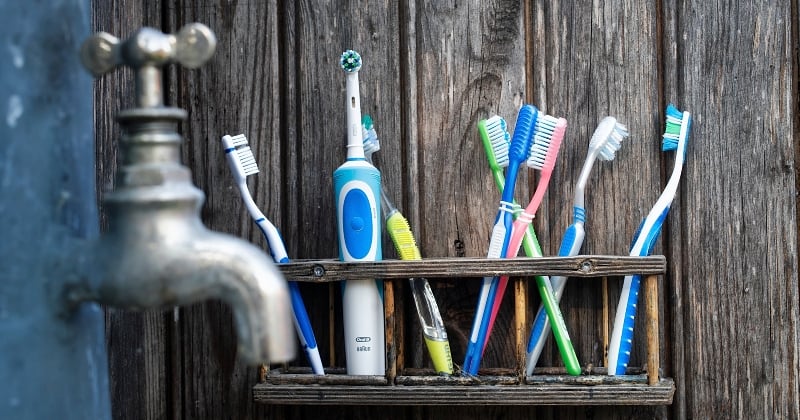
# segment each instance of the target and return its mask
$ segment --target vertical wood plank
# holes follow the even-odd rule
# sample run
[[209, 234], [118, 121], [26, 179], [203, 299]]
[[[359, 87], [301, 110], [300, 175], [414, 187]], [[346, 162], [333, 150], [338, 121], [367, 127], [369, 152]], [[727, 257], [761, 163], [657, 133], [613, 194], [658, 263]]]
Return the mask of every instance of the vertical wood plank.
[[[170, 416], [170, 401], [167, 397], [170, 393], [172, 380], [167, 345], [170, 332], [169, 313], [159, 311], [135, 312], [107, 308], [105, 318], [113, 418], [121, 419], [160, 419]], [[120, 129], [115, 119], [117, 112], [134, 106], [134, 84], [132, 71], [127, 68], [120, 68], [96, 79], [94, 85], [96, 179], [98, 203], [100, 209], [101, 229], [107, 227], [107, 215], [103, 210], [102, 199], [105, 192], [113, 189]], [[112, 2], [91, 1], [91, 32], [105, 31], [123, 40], [141, 26], [161, 27], [161, 1], [153, 0], [138, 2], [123, 0]]]
[[680, 243], [672, 243], [671, 252], [680, 255], [684, 304], [683, 312], [686, 404], [687, 417], [795, 418], [800, 416], [798, 385], [798, 337], [797, 222], [795, 201], [796, 103], [796, 36], [791, 33], [792, 4], [788, 1], [765, 3], [728, 1], [695, 3], [675, 2], [675, 31], [667, 41], [676, 45], [668, 72], [675, 73], [665, 86], [666, 99], [693, 114], [693, 124], [678, 209], [681, 219]]
[[526, 346], [528, 338], [528, 325], [530, 322], [527, 314], [528, 310], [527, 291], [527, 282], [523, 279], [517, 278], [513, 280], [514, 288], [514, 298], [515, 306], [514, 311], [515, 315], [514, 322], [514, 335], [516, 343], [515, 348], [515, 353], [517, 360], [516, 367], [519, 373], [521, 379], [525, 377], [526, 369], [526, 354], [527, 356]]
[[649, 385], [656, 385], [659, 381], [659, 371], [660, 367], [659, 356], [660, 349], [659, 340], [659, 332], [658, 291], [657, 276], [649, 275], [644, 278], [644, 317], [642, 325], [646, 332], [646, 363], [648, 382]]

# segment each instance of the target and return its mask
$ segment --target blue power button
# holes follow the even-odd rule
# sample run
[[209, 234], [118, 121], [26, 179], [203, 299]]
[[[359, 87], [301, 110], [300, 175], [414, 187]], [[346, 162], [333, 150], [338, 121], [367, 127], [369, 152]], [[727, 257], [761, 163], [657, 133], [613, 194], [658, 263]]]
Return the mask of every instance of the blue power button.
[[367, 256], [371, 248], [374, 227], [372, 225], [372, 215], [370, 201], [368, 197], [362, 189], [352, 189], [346, 193], [343, 205], [343, 220], [349, 221], [349, 229], [344, 230], [345, 244], [349, 254], [356, 259], [361, 259]]
[[362, 217], [356, 216], [351, 219], [351, 224], [350, 222], [351, 228], [355, 231], [361, 231], [364, 227], [364, 221]]

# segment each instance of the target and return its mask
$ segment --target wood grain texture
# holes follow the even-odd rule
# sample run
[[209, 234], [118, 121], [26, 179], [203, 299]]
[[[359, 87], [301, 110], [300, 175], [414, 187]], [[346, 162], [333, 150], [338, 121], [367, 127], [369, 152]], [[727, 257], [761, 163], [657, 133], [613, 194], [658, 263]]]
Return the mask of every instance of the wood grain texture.
[[[505, 117], [513, 127], [517, 108], [524, 99], [524, 32], [521, 1], [460, 2], [441, 1], [436, 2], [406, 2], [402, 5], [408, 24], [407, 42], [413, 49], [409, 67], [410, 113], [409, 141], [416, 146], [415, 166], [408, 168], [415, 182], [409, 193], [417, 203], [420, 224], [415, 227], [425, 257], [477, 257], [487, 255], [490, 227], [500, 197], [488, 171], [484, 152], [476, 128], [477, 121], [496, 113]], [[436, 295], [446, 321], [454, 363], [461, 365], [477, 300], [478, 282], [461, 286], [439, 281]], [[513, 335], [500, 334], [489, 343], [484, 360], [486, 367], [509, 367], [515, 364]], [[498, 317], [496, 330], [512, 330], [513, 305], [506, 303]]]
[[791, 34], [791, 2], [766, 4], [755, 2], [706, 3], [690, 5], [678, 2], [675, 14], [676, 31], [667, 39], [674, 43], [674, 80], [666, 86], [667, 99], [694, 116], [683, 186], [678, 204], [680, 225], [669, 225], [670, 251], [680, 260], [679, 281], [683, 298], [683, 337], [686, 415], [692, 418], [798, 418], [798, 317], [796, 173], [796, 133], [797, 93], [792, 94], [793, 79], [797, 74], [792, 56], [797, 53], [796, 35]]
[[275, 385], [259, 384], [254, 389], [254, 399], [260, 403], [318, 405], [376, 405], [384, 407], [397, 405], [434, 406], [477, 406], [484, 407], [494, 405], [505, 407], [519, 405], [568, 405], [572, 406], [581, 405], [667, 405], [671, 403], [674, 390], [674, 383], [669, 379], [652, 386], [638, 384], [586, 385], [547, 384], [543, 385], [497, 385], [481, 386], [459, 385], [454, 386], [436, 385], [371, 386], [357, 385], [316, 386], [302, 385]]
[[[474, 126], [477, 120], [496, 112], [514, 123], [517, 105], [528, 101], [550, 114], [567, 117], [569, 126], [550, 188], [534, 222], [545, 255], [555, 255], [564, 229], [570, 222], [574, 183], [585, 157], [588, 140], [601, 117], [614, 114], [632, 132], [613, 162], [597, 162], [587, 185], [587, 237], [582, 252], [599, 255], [626, 255], [636, 227], [655, 201], [672, 169], [673, 157], [658, 150], [667, 102], [693, 113], [694, 123], [681, 187], [654, 253], [666, 255], [667, 273], [659, 282], [662, 372], [676, 381], [672, 407], [612, 407], [454, 406], [397, 407], [367, 406], [324, 408], [327, 419], [447, 419], [800, 418], [797, 250], [798, 45], [798, 1], [639, 2], [624, 0], [593, 2], [496, 1], [370, 2], [269, 1], [265, 2], [153, 0], [142, 3], [116, 0], [92, 3], [92, 27], [124, 37], [143, 24], [171, 32], [192, 20], [210, 25], [221, 41], [212, 62], [197, 70], [171, 68], [166, 73], [167, 102], [188, 109], [184, 158], [207, 197], [202, 217], [208, 226], [265, 245], [234, 192], [218, 143], [222, 133], [247, 133], [263, 172], [249, 181], [257, 202], [282, 231], [291, 257], [307, 261], [337, 258], [331, 173], [344, 159], [343, 77], [336, 61], [344, 48], [357, 48], [366, 61], [360, 75], [363, 112], [373, 115], [382, 146], [376, 158], [391, 196], [411, 222], [424, 257], [465, 259], [485, 257], [497, 197]], [[230, 310], [220, 303], [212, 302], [168, 313], [106, 313], [114, 418], [319, 418], [320, 406], [257, 404], [251, 393], [259, 373], [236, 362]], [[604, 322], [601, 281], [570, 280], [561, 306], [582, 366], [603, 366], [604, 332], [613, 320], [622, 277], [617, 273], [607, 277], [610, 312]], [[131, 103], [131, 72], [122, 69], [95, 82], [98, 189], [113, 186], [118, 128], [111, 116]], [[326, 364], [344, 366], [340, 341], [341, 305], [337, 286], [304, 282], [303, 290]], [[478, 282], [431, 278], [447, 326], [455, 362], [460, 364], [477, 297]], [[407, 369], [429, 367], [407, 288], [395, 281], [396, 330], [403, 335], [397, 361]], [[485, 367], [507, 369], [517, 366], [513, 305], [506, 300], [487, 352]], [[536, 173], [523, 170], [516, 200], [526, 202], [535, 186]], [[645, 363], [645, 328], [637, 328], [632, 365]], [[542, 365], [560, 367], [557, 348], [550, 342], [542, 355]], [[528, 288], [526, 301], [534, 311], [539, 301], [535, 288]], [[396, 257], [387, 239], [383, 243], [387, 258]], [[495, 403], [521, 396], [498, 394]], [[293, 366], [307, 366], [301, 356]]]
[[592, 278], [612, 275], [621, 276], [632, 274], [663, 274], [666, 267], [666, 261], [663, 256], [629, 257], [590, 255], [571, 257], [553, 257], [504, 259], [476, 258], [428, 258], [422, 261], [395, 260], [348, 262], [333, 260], [298, 260], [278, 266], [284, 275], [297, 281], [318, 282], [342, 281], [348, 279], [368, 279], [373, 278], [398, 279], [424, 277], [431, 278], [450, 278], [454, 281], [469, 280], [486, 276], [492, 277], [505, 275], [530, 277], [537, 274]]

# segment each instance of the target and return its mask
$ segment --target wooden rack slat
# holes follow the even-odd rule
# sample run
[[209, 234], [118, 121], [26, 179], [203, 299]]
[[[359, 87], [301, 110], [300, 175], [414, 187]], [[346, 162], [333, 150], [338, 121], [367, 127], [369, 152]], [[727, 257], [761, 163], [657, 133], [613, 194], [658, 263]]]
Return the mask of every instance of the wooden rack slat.
[[605, 385], [574, 385], [564, 384], [471, 386], [467, 385], [444, 386], [438, 385], [416, 386], [312, 385], [284, 385], [258, 384], [253, 389], [254, 402], [272, 404], [333, 405], [389, 405], [393, 406], [454, 405], [626, 405], [671, 405], [674, 392], [674, 380], [663, 377], [655, 386], [644, 383], [620, 383]]
[[586, 255], [574, 257], [549, 257], [535, 258], [521, 257], [513, 259], [466, 258], [430, 258], [418, 261], [388, 260], [372, 262], [344, 262], [330, 259], [324, 260], [298, 260], [278, 266], [285, 277], [296, 281], [315, 282], [330, 282], [335, 281], [378, 278], [385, 279], [396, 279], [421, 277], [432, 278], [462, 278], [504, 275], [522, 277], [537, 275], [577, 277], [592, 277], [659, 274], [666, 272], [666, 260], [663, 255], [644, 257]]
[[[350, 376], [341, 368], [328, 368], [325, 376], [312, 375], [309, 368], [274, 369], [262, 377], [262, 382], [253, 387], [253, 399], [257, 403], [304, 405], [381, 405], [389, 406], [422, 405], [671, 405], [675, 389], [674, 380], [660, 376], [658, 337], [658, 276], [666, 272], [665, 256], [636, 257], [585, 255], [586, 256], [503, 259], [471, 258], [442, 258], [417, 261], [386, 260], [377, 262], [343, 262], [336, 260], [301, 260], [279, 266], [285, 276], [295, 280], [330, 284], [347, 279], [404, 279], [416, 277], [441, 278], [458, 281], [468, 278], [505, 275], [515, 277], [516, 352], [519, 356], [515, 367], [484, 369], [476, 377], [440, 376], [430, 370], [406, 367], [401, 353], [402, 345], [396, 339], [402, 328], [397, 328], [393, 283], [387, 282], [386, 302], [387, 310], [387, 356], [389, 364], [385, 376]], [[603, 278], [638, 274], [644, 278], [644, 322], [648, 335], [646, 369], [628, 367], [626, 375], [608, 376], [606, 367], [587, 366], [579, 377], [567, 375], [562, 367], [538, 367], [533, 376], [524, 376], [524, 341], [527, 324], [527, 279], [536, 275], [559, 275], [584, 278]], [[604, 320], [608, 296], [604, 289]]]

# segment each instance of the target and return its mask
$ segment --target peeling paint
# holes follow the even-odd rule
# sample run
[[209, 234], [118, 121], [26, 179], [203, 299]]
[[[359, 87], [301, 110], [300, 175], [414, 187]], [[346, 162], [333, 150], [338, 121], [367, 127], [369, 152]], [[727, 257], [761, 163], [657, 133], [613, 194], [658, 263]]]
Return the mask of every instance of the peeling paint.
[[16, 126], [18, 119], [22, 116], [23, 112], [23, 107], [21, 99], [18, 95], [10, 95], [8, 102], [8, 112], [6, 118], [6, 122], [9, 127], [13, 128]]
[[23, 68], [25, 63], [25, 58], [22, 52], [22, 49], [16, 45], [8, 44], [8, 49], [11, 56], [11, 61], [14, 66], [19, 69]]

